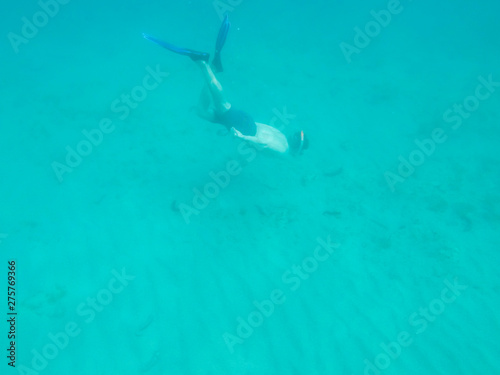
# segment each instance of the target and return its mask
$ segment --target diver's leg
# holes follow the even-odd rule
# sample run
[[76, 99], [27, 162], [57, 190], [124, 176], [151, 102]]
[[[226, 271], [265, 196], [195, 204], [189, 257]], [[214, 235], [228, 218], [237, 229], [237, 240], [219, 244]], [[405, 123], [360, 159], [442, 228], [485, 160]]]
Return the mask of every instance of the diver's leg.
[[203, 88], [196, 108], [196, 112], [198, 116], [208, 121], [215, 122], [216, 118], [212, 105], [212, 99], [209, 86], [206, 83]]
[[214, 107], [216, 112], [223, 113], [230, 109], [231, 105], [225, 98], [222, 87], [212, 70], [210, 66], [206, 61], [202, 60], [196, 61], [197, 65], [201, 68], [204, 78], [206, 82], [213, 101]]
[[[215, 113], [223, 113], [230, 109], [231, 105], [224, 97], [222, 87], [215, 76], [208, 62], [209, 60], [209, 54], [175, 46], [169, 43], [160, 40], [147, 34], [143, 34], [144, 38], [149, 40], [173, 52], [190, 57], [193, 61], [199, 65], [202, 71], [214, 104], [214, 109]], [[227, 33], [227, 28], [225, 32], [220, 33], [217, 45], [219, 55], [225, 40], [225, 33]], [[225, 21], [227, 24], [227, 16]]]

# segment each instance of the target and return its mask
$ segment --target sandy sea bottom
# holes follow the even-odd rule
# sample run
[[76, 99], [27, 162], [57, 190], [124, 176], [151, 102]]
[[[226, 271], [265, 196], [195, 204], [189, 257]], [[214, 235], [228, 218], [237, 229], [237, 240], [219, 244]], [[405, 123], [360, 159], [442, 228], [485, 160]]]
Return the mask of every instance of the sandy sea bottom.
[[[347, 64], [337, 45], [353, 36], [352, 26], [370, 20], [345, 6], [349, 20], [326, 10], [322, 16], [312, 5], [266, 7], [276, 22], [252, 30], [252, 24], [267, 24], [262, 4], [242, 4], [231, 11], [233, 25], [223, 61], [227, 70], [219, 77], [234, 105], [252, 112], [257, 121], [277, 125], [289, 132], [305, 128], [312, 146], [302, 157], [280, 158], [254, 149], [241, 153], [240, 142], [221, 132], [222, 127], [199, 120], [191, 110], [203, 85], [201, 75], [187, 59], [166, 53], [140, 38], [140, 32], [159, 32], [161, 37], [183, 28], [185, 40], [200, 44], [205, 35], [194, 27], [217, 34], [218, 20], [209, 4], [183, 4], [174, 18], [170, 5], [154, 4], [151, 13], [132, 1], [128, 10], [92, 12], [72, 3], [8, 62], [14, 73], [5, 77], [1, 92], [6, 113], [0, 141], [2, 166], [0, 244], [4, 261], [17, 260], [17, 373], [22, 374], [273, 374], [493, 374], [498, 372], [498, 231], [500, 212], [498, 153], [499, 89], [484, 82], [500, 80], [494, 37], [483, 39], [483, 49], [472, 40], [484, 13], [468, 13], [469, 38], [422, 30], [419, 39], [412, 35], [414, 22], [407, 10]], [[79, 15], [96, 28], [82, 33]], [[426, 21], [441, 30], [438, 11]], [[445, 29], [463, 31], [455, 16]], [[423, 4], [415, 5], [416, 15], [428, 14]], [[70, 169], [54, 173], [54, 161]], [[365, 14], [384, 5], [367, 3]], [[10, 11], [20, 17], [33, 9], [25, 4], [24, 12]], [[337, 21], [335, 38], [328, 20]], [[137, 99], [130, 106], [122, 95]], [[315, 48], [311, 41], [331, 49]], [[464, 47], [456, 52], [459, 38]]]

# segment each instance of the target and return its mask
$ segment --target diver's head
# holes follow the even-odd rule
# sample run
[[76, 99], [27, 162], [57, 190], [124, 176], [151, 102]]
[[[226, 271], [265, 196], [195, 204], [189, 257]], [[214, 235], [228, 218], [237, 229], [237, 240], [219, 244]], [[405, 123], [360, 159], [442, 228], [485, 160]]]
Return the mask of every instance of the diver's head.
[[291, 136], [289, 137], [288, 141], [291, 153], [294, 155], [298, 155], [302, 154], [303, 151], [309, 147], [309, 141], [304, 132], [302, 130], [295, 133]]

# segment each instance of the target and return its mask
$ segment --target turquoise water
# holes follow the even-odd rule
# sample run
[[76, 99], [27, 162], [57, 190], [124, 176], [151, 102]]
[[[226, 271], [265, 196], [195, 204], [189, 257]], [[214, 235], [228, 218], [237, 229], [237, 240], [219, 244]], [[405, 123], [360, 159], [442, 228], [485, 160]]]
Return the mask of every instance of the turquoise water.
[[[11, 3], [2, 10], [0, 166], [0, 248], [4, 294], [8, 287], [8, 261], [15, 261], [15, 307], [8, 316], [8, 296], [4, 295], [1, 374], [372, 374], [500, 374], [499, 311], [500, 135], [500, 44], [497, 2], [365, 1], [191, 1], [115, 2], [43, 0]], [[204, 84], [199, 68], [185, 57], [175, 55], [142, 38], [143, 31], [184, 47], [212, 53], [223, 12], [228, 12], [232, 26], [221, 56], [225, 71], [218, 76], [230, 103], [251, 113], [258, 122], [273, 125], [288, 134], [304, 129], [311, 146], [300, 156], [274, 155], [227, 135], [223, 127], [198, 118], [193, 110]]]

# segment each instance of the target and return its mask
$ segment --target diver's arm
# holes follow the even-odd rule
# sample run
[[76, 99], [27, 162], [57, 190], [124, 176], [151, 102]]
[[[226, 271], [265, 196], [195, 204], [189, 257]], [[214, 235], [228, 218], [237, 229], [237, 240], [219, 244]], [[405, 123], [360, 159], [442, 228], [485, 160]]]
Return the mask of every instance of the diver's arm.
[[279, 153], [287, 153], [289, 148], [287, 140], [285, 136], [278, 130], [265, 124], [261, 124], [257, 123], [257, 134], [254, 136], [248, 136], [244, 135], [236, 129], [232, 128], [231, 129], [233, 135], [251, 142], [255, 144], [258, 149], [269, 149], [275, 151]]
[[235, 136], [260, 145], [265, 145], [260, 139], [255, 136], [250, 136], [244, 135], [239, 131], [233, 127], [231, 129], [232, 134]]

